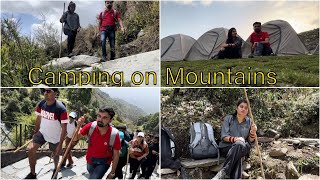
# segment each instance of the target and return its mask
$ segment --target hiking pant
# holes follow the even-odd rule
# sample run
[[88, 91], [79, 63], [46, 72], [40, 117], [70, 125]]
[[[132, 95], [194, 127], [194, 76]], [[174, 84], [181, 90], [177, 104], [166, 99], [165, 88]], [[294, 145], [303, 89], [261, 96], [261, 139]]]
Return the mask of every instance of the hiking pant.
[[127, 156], [126, 155], [122, 157], [119, 157], [119, 159], [116, 170], [115, 171], [115, 175], [113, 179], [116, 179], [114, 178], [118, 177], [118, 179], [123, 179], [123, 174], [122, 170], [123, 168], [126, 164], [127, 160]]
[[105, 58], [106, 58], [106, 39], [108, 38], [110, 46], [111, 55], [110, 60], [114, 60], [115, 58], [115, 31], [112, 25], [110, 28], [106, 27], [106, 30], [104, 31], [100, 31], [100, 37], [102, 49], [102, 57]]
[[107, 164], [106, 163], [107, 158], [91, 158], [92, 162], [92, 164], [87, 164], [87, 169], [89, 173], [89, 179], [102, 179], [102, 178], [109, 168], [110, 166], [111, 165]]
[[78, 31], [70, 31], [72, 30], [68, 31], [68, 34], [67, 43], [68, 41], [67, 46], [68, 50], [68, 54], [72, 53], [74, 46], [76, 38], [77, 32]]
[[234, 143], [233, 142], [232, 146], [225, 147], [220, 149], [221, 156], [226, 157], [222, 170], [224, 170], [228, 176], [232, 179], [240, 179], [242, 174], [242, 157], [244, 157], [249, 154], [250, 150], [250, 145], [248, 142], [244, 143], [240, 141], [238, 141]]
[[235, 47], [227, 47], [222, 51], [221, 49], [219, 52], [217, 56], [218, 56], [218, 59], [222, 59], [226, 58], [231, 59], [238, 58], [242, 58], [242, 55], [241, 48]]
[[263, 43], [258, 43], [256, 48], [254, 50], [254, 55], [257, 56], [268, 56], [273, 52], [270, 46], [267, 45], [269, 44]]
[[143, 159], [139, 161], [137, 159], [131, 158], [130, 159], [130, 173], [132, 170], [132, 174], [130, 178], [130, 179], [134, 179], [141, 164], [146, 159]]
[[156, 166], [156, 162], [158, 161], [154, 160], [156, 161], [152, 160], [147, 160], [141, 164], [141, 167], [142, 173], [141, 177], [144, 177], [145, 179], [149, 179]]

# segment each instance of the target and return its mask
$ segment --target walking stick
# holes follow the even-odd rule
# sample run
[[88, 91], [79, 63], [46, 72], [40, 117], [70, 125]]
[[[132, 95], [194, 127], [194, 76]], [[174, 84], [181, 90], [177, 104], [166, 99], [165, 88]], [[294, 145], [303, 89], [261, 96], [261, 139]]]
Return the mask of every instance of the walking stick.
[[[63, 22], [62, 24], [61, 35], [60, 42], [60, 46], [59, 55], [59, 59], [61, 57], [62, 45], [62, 36], [63, 26]], [[65, 2], [64, 4], [63, 15], [65, 11]]]
[[[255, 135], [255, 139], [256, 145], [257, 150], [260, 161], [260, 165], [262, 173], [262, 176], [264, 180], [265, 178], [264, 169], [263, 167], [261, 155], [259, 148], [258, 143], [257, 135]], [[254, 123], [254, 121], [252, 113], [250, 104], [247, 94], [246, 90], [244, 87], [244, 92], [246, 100], [248, 104], [249, 115], [253, 123]]]
[[126, 179], [127, 171], [129, 158], [129, 154], [130, 144], [128, 148], [127, 159], [125, 171], [125, 175], [123, 179]]
[[[61, 167], [62, 163], [66, 158], [68, 153], [71, 149], [71, 147], [72, 143], [69, 143], [69, 144], [65, 152], [61, 161], [58, 165], [55, 172], [54, 171], [53, 178], [55, 178], [56, 177]], [[73, 141], [76, 136], [77, 136], [79, 131], [82, 124], [80, 123], [78, 123], [77, 126], [76, 130], [74, 132], [70, 142], [74, 142]], [[83, 115], [84, 117], [86, 116], [84, 115]]]
[[20, 150], [27, 146], [31, 141], [32, 143], [32, 139], [28, 141], [24, 144], [24, 145], [15, 150], [14, 153], [15, 153]]

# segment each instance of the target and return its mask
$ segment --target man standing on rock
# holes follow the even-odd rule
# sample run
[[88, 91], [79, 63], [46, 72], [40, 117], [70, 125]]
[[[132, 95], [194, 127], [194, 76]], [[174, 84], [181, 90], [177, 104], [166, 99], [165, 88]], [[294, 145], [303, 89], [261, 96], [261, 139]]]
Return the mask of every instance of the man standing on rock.
[[76, 4], [71, 1], [69, 4], [68, 9], [68, 11], [63, 14], [60, 20], [61, 23], [65, 23], [64, 26], [64, 34], [68, 36], [67, 43], [68, 53], [68, 57], [71, 58], [73, 56], [72, 51], [74, 47], [75, 42], [77, 33], [79, 32], [81, 28], [80, 23], [79, 17], [77, 13], [75, 13], [76, 5]]
[[52, 152], [53, 150], [53, 156], [55, 168], [56, 170], [59, 160], [59, 156], [62, 150], [62, 147], [66, 133], [67, 125], [68, 121], [68, 117], [65, 105], [61, 101], [55, 100], [58, 93], [58, 88], [45, 88], [43, 91], [45, 100], [40, 101], [36, 108], [36, 124], [34, 134], [32, 138], [32, 142], [28, 145], [28, 149], [29, 163], [31, 172], [24, 179], [36, 179], [35, 167], [37, 159], [36, 155], [37, 149], [47, 142], [49, 143], [49, 147]]
[[115, 33], [117, 26], [116, 28], [116, 23], [119, 22], [121, 29], [122, 32], [124, 32], [124, 29], [122, 21], [120, 17], [120, 13], [117, 11], [113, 9], [113, 1], [105, 1], [105, 3], [106, 9], [100, 13], [98, 18], [99, 22], [98, 30], [101, 32], [97, 35], [100, 35], [100, 39], [102, 48], [102, 57], [101, 61], [104, 62], [106, 61], [106, 38], [108, 37], [110, 45], [110, 49], [111, 53], [110, 60], [114, 60], [115, 58], [115, 40], [116, 36]]

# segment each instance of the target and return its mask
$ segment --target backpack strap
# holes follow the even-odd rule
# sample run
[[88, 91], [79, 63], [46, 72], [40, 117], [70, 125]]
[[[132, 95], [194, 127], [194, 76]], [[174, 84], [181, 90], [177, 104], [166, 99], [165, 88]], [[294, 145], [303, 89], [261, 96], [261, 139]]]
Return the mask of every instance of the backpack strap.
[[117, 133], [118, 135], [118, 130], [116, 128], [112, 127], [110, 136], [109, 145], [109, 146], [112, 151], [115, 140]]
[[201, 139], [202, 135], [201, 134], [201, 128], [200, 123], [194, 123], [193, 125], [195, 132], [195, 137], [193, 141], [190, 145], [192, 148], [192, 149], [196, 147], [199, 143]]
[[93, 121], [91, 125], [87, 136], [88, 136], [87, 138], [87, 142], [90, 146], [90, 138], [93, 132], [97, 125], [97, 121], [94, 121], [94, 123]]
[[[114, 17], [115, 21], [119, 21], [116, 19], [116, 14], [117, 12], [114, 8]], [[104, 17], [105, 10], [104, 10], [100, 13], [102, 14], [101, 19], [105, 18]]]
[[213, 128], [210, 124], [206, 123], [205, 124], [205, 125], [207, 129], [209, 139], [213, 146], [217, 149], [218, 155], [218, 166], [219, 164], [220, 154], [218, 146], [214, 138], [214, 135]]

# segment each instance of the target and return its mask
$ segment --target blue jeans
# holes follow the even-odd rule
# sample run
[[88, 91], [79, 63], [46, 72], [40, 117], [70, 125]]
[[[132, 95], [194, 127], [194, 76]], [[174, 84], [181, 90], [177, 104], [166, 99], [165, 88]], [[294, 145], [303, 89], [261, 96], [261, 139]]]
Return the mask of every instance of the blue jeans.
[[108, 29], [104, 31], [100, 31], [100, 38], [102, 49], [102, 57], [105, 58], [106, 58], [106, 39], [108, 38], [109, 40], [111, 52], [111, 55], [110, 60], [116, 59], [115, 58], [115, 30], [112, 28], [106, 28]]
[[89, 173], [89, 179], [102, 179], [102, 178], [109, 168], [111, 166], [107, 164], [105, 164], [106, 160], [105, 158], [92, 158], [92, 164], [87, 164], [87, 169]]

